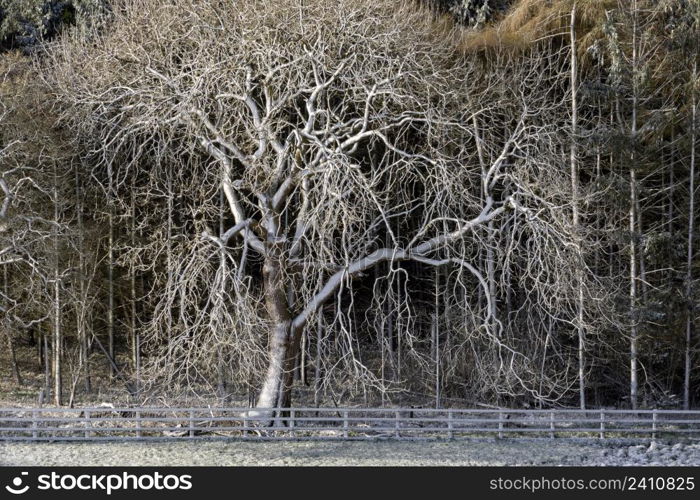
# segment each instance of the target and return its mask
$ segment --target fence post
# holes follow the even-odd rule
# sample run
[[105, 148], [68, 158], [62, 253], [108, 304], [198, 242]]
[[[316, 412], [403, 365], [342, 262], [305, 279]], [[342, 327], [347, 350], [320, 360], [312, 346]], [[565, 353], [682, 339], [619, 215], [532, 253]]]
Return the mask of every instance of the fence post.
[[291, 408], [290, 413], [290, 420], [289, 425], [290, 431], [290, 435], [293, 439], [295, 436], [295, 410]]
[[600, 433], [599, 435], [600, 439], [604, 439], [605, 435], [605, 413], [603, 409], [601, 407], [600, 412]]
[[37, 425], [38, 425], [37, 418], [38, 411], [33, 409], [32, 414], [32, 438], [36, 440], [38, 438]]
[[348, 430], [348, 411], [344, 411], [343, 414], [343, 435], [344, 439], [349, 437]]
[[136, 436], [139, 440], [142, 436], [142, 431], [141, 412], [136, 410], [135, 414], [136, 420]]
[[195, 436], [194, 423], [194, 410], [190, 410], [189, 413], [189, 437], [192, 438]]
[[453, 439], [453, 412], [448, 410], [448, 439]]
[[554, 418], [555, 420], [554, 411], [550, 412], [550, 438], [553, 439], [554, 439], [555, 435], [554, 431], [555, 429]]
[[89, 428], [93, 425], [90, 419], [91, 415], [90, 411], [85, 409], [84, 413], [85, 419], [86, 429], [84, 433], [84, 437], [89, 440], [90, 434]]
[[400, 438], [400, 412], [396, 410], [395, 415], [395, 436], [396, 438]]
[[503, 421], [503, 415], [502, 411], [499, 411], [498, 418], [498, 430], [499, 430], [498, 434], [498, 438], [501, 439], [503, 438], [503, 430], [504, 426]]
[[652, 416], [652, 439], [656, 441], [657, 433], [656, 435], [657, 427], [657, 409], [653, 409]]

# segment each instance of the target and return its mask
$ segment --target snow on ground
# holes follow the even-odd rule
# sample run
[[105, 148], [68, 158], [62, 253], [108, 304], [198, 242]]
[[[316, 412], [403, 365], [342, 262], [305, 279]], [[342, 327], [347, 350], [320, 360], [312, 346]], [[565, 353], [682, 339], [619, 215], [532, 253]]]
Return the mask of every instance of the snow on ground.
[[0, 443], [0, 466], [191, 466], [290, 465], [320, 466], [355, 465], [381, 466], [424, 465], [680, 465], [700, 466], [700, 442], [670, 443], [638, 443], [550, 440], [495, 440], [408, 442], [381, 441], [367, 442], [320, 441], [285, 441], [265, 442], [217, 441], [116, 443]]

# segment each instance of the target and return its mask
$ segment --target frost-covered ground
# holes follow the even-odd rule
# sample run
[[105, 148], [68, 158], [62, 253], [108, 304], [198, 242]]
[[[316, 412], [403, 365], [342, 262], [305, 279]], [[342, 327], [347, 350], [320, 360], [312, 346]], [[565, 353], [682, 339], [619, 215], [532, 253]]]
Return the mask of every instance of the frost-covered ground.
[[0, 443], [0, 465], [5, 466], [97, 466], [104, 465], [108, 466], [269, 465], [298, 465], [321, 466], [344, 465], [632, 465], [700, 465], [700, 442], [671, 443], [659, 442], [655, 443], [575, 442], [563, 440], [481, 440], [477, 441], [370, 442], [314, 441], [295, 442], [289, 441], [261, 442], [214, 441], [137, 443]]

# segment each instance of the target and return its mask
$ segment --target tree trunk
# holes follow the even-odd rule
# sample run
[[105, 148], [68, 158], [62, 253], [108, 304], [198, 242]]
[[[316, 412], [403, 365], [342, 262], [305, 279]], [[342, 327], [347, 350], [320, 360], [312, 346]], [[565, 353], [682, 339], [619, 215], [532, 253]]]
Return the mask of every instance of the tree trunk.
[[[630, 395], [631, 405], [633, 409], [637, 409], [638, 389], [638, 362], [637, 358], [638, 354], [638, 346], [637, 279], [637, 244], [635, 231], [636, 227], [635, 223], [637, 215], [636, 210], [636, 175], [633, 164], [629, 172], [630, 177], [629, 181], [630, 195], [629, 220], [630, 242], [630, 255], [629, 260], [630, 264], [629, 275], [629, 301], [630, 323]], [[634, 153], [630, 161], [634, 162]]]
[[57, 271], [54, 277], [54, 309], [53, 342], [53, 361], [54, 383], [54, 401], [57, 406], [62, 406], [62, 337], [60, 316], [61, 312], [59, 277]]
[[440, 409], [440, 375], [440, 359], [439, 330], [440, 326], [439, 322], [440, 308], [440, 272], [439, 268], [435, 268], [434, 273], [434, 308], [431, 325], [431, 349], [435, 367], [435, 384], [434, 388], [435, 392], [435, 407]]
[[[320, 393], [322, 381], [322, 374], [321, 365], [323, 333], [323, 314], [322, 309], [317, 312], [316, 337], [316, 348], [314, 364], [314, 406], [317, 407], [320, 405]], [[383, 373], [384, 367], [384, 363], [382, 366], [382, 382], [384, 379]]]
[[583, 320], [584, 314], [583, 261], [581, 238], [579, 224], [580, 220], [579, 207], [579, 173], [577, 156], [578, 116], [577, 89], [578, 84], [575, 25], [576, 21], [576, 4], [575, 1], [571, 12], [570, 31], [571, 55], [571, 129], [570, 160], [572, 195], [572, 224], [575, 237], [577, 258], [575, 275], [577, 300], [576, 307], [576, 326], [578, 341], [578, 364], [579, 398], [580, 409], [585, 409], [585, 390], [584, 369], [585, 361], [584, 357], [585, 345]]
[[44, 392], [47, 398], [49, 396], [51, 388], [51, 364], [49, 356], [49, 347], [48, 332], [44, 331], [42, 333], [43, 357], [44, 379]]
[[20, 371], [16, 356], [15, 348], [11, 333], [5, 331], [7, 343], [9, 356], [10, 357], [12, 373], [16, 383], [18, 386], [22, 386], [23, 382]]
[[[629, 209], [630, 255], [630, 275], [629, 302], [631, 326], [630, 331], [630, 399], [632, 408], [636, 410], [638, 403], [638, 358], [637, 289], [638, 272], [637, 267], [637, 239], [639, 235], [635, 232], [639, 227], [637, 223], [638, 211], [636, 170], [637, 120], [638, 90], [633, 83], [632, 97], [631, 140], [631, 149], [629, 171], [629, 188], [630, 192]], [[637, 4], [635, 0], [633, 10], [632, 66], [633, 71], [637, 71]]]
[[[54, 386], [54, 401], [56, 406], [62, 406], [62, 343], [61, 320], [60, 283], [59, 258], [58, 229], [54, 229], [54, 251], [53, 302], [53, 364]], [[57, 228], [59, 221], [58, 196], [58, 189], [56, 171], [54, 166], [54, 222]]]
[[[281, 256], [282, 252], [281, 244], [271, 243], [269, 247], [263, 268], [264, 289], [267, 309], [270, 320], [272, 324], [268, 345], [269, 362], [266, 374], [256, 407], [263, 408], [288, 407], [291, 402], [291, 389], [295, 364], [300, 344], [300, 331], [295, 331], [291, 325], [291, 317], [287, 301], [288, 295], [284, 275], [285, 267]], [[268, 417], [272, 415], [267, 413], [263, 415]]]
[[[82, 202], [83, 196], [80, 179], [79, 170], [75, 169], [76, 196], [76, 214], [78, 229], [78, 259], [79, 257], [78, 270], [79, 296], [81, 303], [77, 304], [76, 327], [79, 346], [79, 366], [85, 368], [84, 385], [86, 393], [91, 393], [91, 383], [89, 361], [89, 342], [87, 330], [87, 298], [85, 252], [85, 247], [84, 243], [85, 237], [82, 213], [83, 207]], [[72, 401], [73, 395], [70, 396]]]
[[[108, 280], [108, 305], [107, 318], [108, 340], [108, 354], [111, 359], [115, 361], [114, 340], [114, 210], [112, 198], [113, 194], [113, 189], [112, 172], [110, 167], [109, 174], [109, 197], [108, 201], [109, 205], [108, 214]], [[116, 374], [114, 367], [110, 362], [110, 376], [114, 377]]]
[[[216, 358], [217, 384], [217, 395], [223, 399], [226, 397], [226, 379], [224, 347], [222, 344], [218, 346]], [[226, 291], [228, 268], [226, 260], [227, 256], [226, 248], [223, 244], [220, 249], [220, 262], [219, 267], [222, 278], [220, 293], [222, 297], [226, 297]], [[224, 222], [225, 206], [225, 198], [222, 190], [219, 197], [219, 205], [220, 211], [219, 216], [218, 226], [219, 235], [224, 234], [225, 230]]]
[[308, 345], [307, 336], [302, 332], [301, 339], [301, 343], [299, 361], [298, 366], [299, 374], [299, 380], [302, 385], [308, 385], [307, 374], [307, 343]]
[[[12, 371], [16, 384], [19, 386], [23, 385], [23, 382], [20, 371], [16, 356], [14, 341], [10, 330], [6, 330], [5, 333], [7, 341], [8, 351], [10, 358]], [[7, 266], [3, 266], [3, 289], [5, 297], [9, 295], [8, 286], [8, 275]]]
[[[686, 276], [686, 298], [688, 305], [686, 324], [684, 371], [683, 404], [686, 411], [690, 406], [690, 382], [692, 346], [692, 342], [694, 330], [694, 312], [693, 288], [692, 284], [693, 278], [692, 268], [693, 262], [694, 221], [695, 203], [695, 164], [696, 158], [695, 151], [697, 139], [697, 95], [693, 90], [692, 101], [691, 142], [691, 152], [689, 182], [688, 242]], [[697, 61], [693, 66], [693, 76], [692, 81], [697, 81]]]

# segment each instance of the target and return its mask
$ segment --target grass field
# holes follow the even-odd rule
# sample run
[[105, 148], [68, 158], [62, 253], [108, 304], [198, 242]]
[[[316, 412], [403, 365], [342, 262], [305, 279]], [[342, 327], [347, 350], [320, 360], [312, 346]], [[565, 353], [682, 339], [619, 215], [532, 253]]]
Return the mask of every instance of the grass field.
[[335, 466], [356, 465], [376, 466], [463, 465], [491, 466], [506, 465], [700, 465], [700, 443], [631, 443], [531, 440], [484, 440], [480, 441], [422, 442], [344, 442], [340, 441], [314, 442], [277, 441], [273, 442], [205, 442], [113, 443], [33, 443], [29, 444], [0, 443], [0, 466], [240, 466], [263, 465]]

